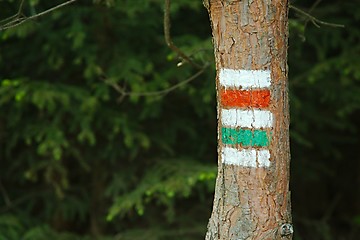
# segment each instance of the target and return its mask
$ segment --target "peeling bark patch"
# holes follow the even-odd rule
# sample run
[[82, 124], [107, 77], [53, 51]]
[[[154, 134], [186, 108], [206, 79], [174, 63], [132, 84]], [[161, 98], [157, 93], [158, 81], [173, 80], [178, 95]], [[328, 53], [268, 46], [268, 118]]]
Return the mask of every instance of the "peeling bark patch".
[[269, 148], [271, 137], [271, 130], [273, 126], [273, 114], [270, 110], [271, 93], [270, 89], [271, 83], [271, 72], [268, 70], [238, 70], [225, 68], [219, 70], [220, 96], [220, 101], [221, 137], [221, 154], [222, 162], [225, 164], [256, 168], [261, 167], [270, 167], [270, 153]]
[[227, 147], [223, 147], [222, 150], [221, 155], [222, 153], [222, 159], [224, 164], [228, 164], [241, 166], [248, 167], [269, 167], [270, 165], [270, 154], [269, 150], [265, 149], [260, 150], [252, 149], [242, 149], [240, 150], [235, 148]]

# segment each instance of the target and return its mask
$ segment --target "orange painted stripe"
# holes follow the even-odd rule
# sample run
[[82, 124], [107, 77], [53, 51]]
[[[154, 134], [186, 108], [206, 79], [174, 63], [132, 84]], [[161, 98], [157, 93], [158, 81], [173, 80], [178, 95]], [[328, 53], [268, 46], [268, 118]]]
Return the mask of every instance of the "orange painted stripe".
[[245, 107], [264, 108], [268, 107], [270, 102], [270, 90], [267, 89], [263, 90], [257, 89], [259, 90], [221, 90], [220, 93], [221, 102], [222, 106], [227, 107]]

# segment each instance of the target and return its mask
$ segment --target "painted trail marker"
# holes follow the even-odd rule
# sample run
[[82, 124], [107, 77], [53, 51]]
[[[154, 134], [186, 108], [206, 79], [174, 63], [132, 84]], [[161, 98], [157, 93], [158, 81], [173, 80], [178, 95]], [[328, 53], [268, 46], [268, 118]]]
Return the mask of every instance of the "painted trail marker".
[[222, 109], [221, 112], [221, 116], [222, 124], [226, 126], [235, 127], [261, 128], [267, 128], [271, 127], [273, 123], [272, 114], [270, 111], [264, 110], [260, 110], [254, 109], [250, 110], [232, 109]]
[[231, 90], [225, 89], [220, 91], [220, 100], [222, 105], [228, 107], [252, 107], [257, 108], [268, 107], [270, 102], [270, 90], [267, 89], [263, 90], [264, 89], [256, 90]]
[[229, 145], [236, 145], [236, 144], [240, 145], [244, 147], [268, 147], [270, 142], [270, 137], [265, 130], [261, 130], [257, 129], [253, 130], [249, 129], [236, 129], [223, 127], [221, 132], [222, 136], [222, 143]]
[[271, 75], [269, 70], [244, 70], [224, 69], [220, 69], [219, 78], [220, 84], [226, 88], [240, 88], [244, 89], [261, 88], [266, 88], [270, 87], [271, 83]]
[[239, 150], [239, 149], [227, 147], [222, 148], [222, 155], [223, 163], [228, 164], [243, 166], [250, 167], [269, 167], [270, 165], [270, 155], [269, 150], [265, 150], [245, 149]]
[[269, 109], [271, 97], [270, 89], [271, 83], [271, 73], [267, 70], [245, 70], [221, 69], [219, 74], [220, 90], [220, 105], [221, 103], [220, 117], [222, 126], [220, 134], [222, 143], [221, 148], [221, 159], [224, 164], [236, 165], [246, 167], [269, 167], [271, 162], [270, 159], [270, 153], [268, 149], [271, 141], [271, 132], [273, 125], [273, 114]]

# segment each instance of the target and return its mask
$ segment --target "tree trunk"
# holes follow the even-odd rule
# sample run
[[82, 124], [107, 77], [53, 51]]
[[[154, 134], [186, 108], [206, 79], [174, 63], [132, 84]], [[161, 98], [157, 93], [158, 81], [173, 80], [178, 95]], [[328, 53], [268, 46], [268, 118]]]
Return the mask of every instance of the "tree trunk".
[[287, 74], [288, 9], [288, 0], [205, 0], [204, 4], [209, 12], [212, 28], [217, 74], [216, 80], [218, 104], [218, 171], [212, 215], [209, 221], [206, 240], [224, 239], [229, 240], [262, 239], [291, 239], [293, 231], [291, 223], [289, 181], [289, 165], [290, 161], [289, 144], [289, 120]]

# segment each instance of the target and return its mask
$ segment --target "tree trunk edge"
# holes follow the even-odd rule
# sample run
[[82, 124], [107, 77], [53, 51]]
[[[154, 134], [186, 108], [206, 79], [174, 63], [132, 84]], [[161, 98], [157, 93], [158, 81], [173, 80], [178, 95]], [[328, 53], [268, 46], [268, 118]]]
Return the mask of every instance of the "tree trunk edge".
[[[204, 5], [209, 14], [212, 31], [217, 74], [216, 79], [218, 110], [218, 150], [219, 160], [218, 175], [216, 182], [213, 211], [207, 227], [206, 240], [225, 239], [254, 239], [258, 240], [273, 239], [292, 239], [293, 230], [291, 214], [291, 207], [289, 186], [290, 164], [289, 135], [289, 113], [287, 73], [288, 75], [287, 57], [288, 35], [288, 1], [274, 0], [262, 0], [255, 3], [251, 0], [204, 0]], [[273, 157], [276, 161], [270, 169], [271, 173], [264, 171], [256, 171], [245, 169], [239, 170], [232, 166], [224, 166], [220, 158], [223, 145], [220, 138], [221, 128], [219, 92], [221, 88], [219, 84], [219, 70], [225, 67], [232, 69], [253, 69], [258, 70], [267, 69], [271, 70], [272, 84], [271, 89], [273, 102], [271, 108], [277, 118], [271, 150]], [[261, 228], [257, 227], [246, 226], [255, 224], [249, 218], [238, 225], [241, 232], [229, 231], [234, 224], [229, 219], [235, 219], [231, 215], [240, 209], [244, 212], [237, 216], [245, 217], [244, 210], [241, 204], [239, 191], [231, 196], [229, 186], [238, 184], [238, 178], [233, 181], [229, 180], [229, 172], [238, 177], [254, 174], [257, 179], [268, 178], [273, 178], [268, 185], [272, 195], [265, 201], [268, 206], [278, 208], [270, 212], [277, 216], [271, 216], [272, 223], [263, 228], [260, 233], [253, 233]], [[256, 59], [248, 60], [241, 56], [239, 49], [247, 49], [243, 55], [254, 57], [253, 53], [259, 53]], [[263, 16], [263, 22], [259, 24], [252, 20], [261, 18], [260, 14], [256, 15], [256, 11], [261, 12], [266, 12], [268, 16]], [[248, 41], [248, 47], [255, 42], [259, 47], [253, 47], [248, 50], [244, 44], [239, 43], [240, 38], [243, 42]], [[267, 27], [264, 34], [268, 39], [262, 40], [259, 33], [263, 26]], [[243, 32], [237, 35], [230, 32], [232, 28]], [[253, 11], [252, 15], [247, 19], [245, 10]], [[244, 190], [243, 185], [232, 190]], [[248, 38], [243, 37], [244, 33], [249, 34]], [[235, 28], [241, 24], [241, 30]], [[253, 37], [251, 31], [257, 36]], [[224, 229], [228, 230], [224, 235]], [[239, 197], [238, 202], [235, 197]], [[261, 48], [263, 43], [265, 47]]]

